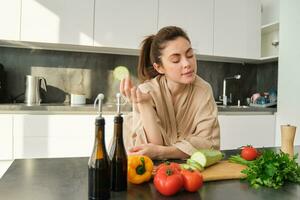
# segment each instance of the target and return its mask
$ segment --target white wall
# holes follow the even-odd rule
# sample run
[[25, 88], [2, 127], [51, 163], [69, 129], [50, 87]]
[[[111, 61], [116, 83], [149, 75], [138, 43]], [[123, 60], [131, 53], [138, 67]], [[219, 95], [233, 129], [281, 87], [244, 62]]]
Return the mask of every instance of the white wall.
[[275, 142], [276, 145], [280, 145], [280, 125], [285, 124], [289, 124], [297, 126], [296, 138], [295, 139], [295, 144], [300, 145], [300, 25], [299, 27], [300, 21], [300, 0], [280, 0], [280, 30], [279, 38], [280, 36], [278, 75], [278, 113], [276, 127], [277, 128]]

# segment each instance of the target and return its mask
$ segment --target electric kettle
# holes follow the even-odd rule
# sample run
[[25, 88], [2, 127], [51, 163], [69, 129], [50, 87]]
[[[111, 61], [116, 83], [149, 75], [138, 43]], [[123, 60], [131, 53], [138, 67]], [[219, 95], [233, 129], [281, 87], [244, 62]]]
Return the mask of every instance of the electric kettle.
[[47, 90], [47, 86], [46, 79], [43, 77], [34, 76], [30, 75], [26, 75], [26, 82], [25, 99], [25, 103], [30, 106], [31, 105], [40, 105], [41, 101], [40, 92], [41, 87], [43, 82], [43, 88], [46, 92]]

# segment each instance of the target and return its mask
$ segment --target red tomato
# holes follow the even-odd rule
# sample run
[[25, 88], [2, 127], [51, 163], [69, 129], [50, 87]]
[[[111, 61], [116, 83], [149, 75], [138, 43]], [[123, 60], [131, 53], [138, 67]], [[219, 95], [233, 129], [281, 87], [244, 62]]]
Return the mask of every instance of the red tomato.
[[179, 173], [181, 169], [180, 164], [173, 162], [165, 161], [167, 162], [162, 163], [159, 165], [158, 165], [157, 169], [157, 173], [161, 168], [165, 168], [168, 167], [172, 169], [177, 170]]
[[182, 175], [175, 170], [169, 167], [164, 167], [159, 170], [159, 173], [156, 174], [153, 182], [156, 189], [162, 194], [166, 196], [170, 196], [176, 193], [182, 188], [183, 184], [183, 180]]
[[183, 169], [182, 171], [181, 169], [181, 173], [183, 177], [183, 183], [184, 189], [190, 192], [195, 192], [201, 188], [203, 184], [203, 177], [201, 173], [197, 171], [191, 170], [187, 170]]
[[250, 146], [244, 146], [242, 149], [241, 153], [241, 157], [246, 160], [250, 161], [256, 159], [258, 156], [258, 152], [254, 147]]

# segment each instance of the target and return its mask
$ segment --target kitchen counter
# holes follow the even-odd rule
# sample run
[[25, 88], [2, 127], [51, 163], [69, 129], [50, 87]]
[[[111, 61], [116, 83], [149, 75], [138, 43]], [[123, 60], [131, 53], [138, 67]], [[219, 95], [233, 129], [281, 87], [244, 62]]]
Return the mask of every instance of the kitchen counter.
[[[72, 106], [68, 104], [56, 103], [43, 104], [39, 105], [32, 106], [28, 106], [25, 104], [19, 103], [21, 104], [0, 104], [0, 114], [96, 114], [97, 110], [94, 108], [93, 104], [89, 104], [77, 106]], [[218, 106], [219, 114], [224, 115], [258, 115], [273, 114], [278, 110], [275, 108], [266, 108], [248, 107], [226, 106]], [[116, 106], [113, 104], [104, 104], [103, 109], [104, 114], [115, 114], [116, 110]], [[123, 113], [125, 114], [131, 111], [131, 106], [128, 104], [122, 107]]]
[[273, 108], [269, 107], [265, 108], [261, 107], [241, 106], [228, 106], [218, 105], [218, 114], [221, 115], [257, 115], [274, 114], [276, 111], [277, 113], [277, 108]]
[[[39, 105], [27, 106], [27, 105], [23, 103], [18, 103], [20, 104], [0, 104], [0, 113], [21, 114], [97, 114], [98, 105], [95, 109], [93, 104], [89, 104], [72, 106], [70, 104], [56, 103], [47, 103]], [[114, 104], [104, 104], [103, 108], [103, 113], [108, 115], [111, 114], [115, 114], [116, 112], [116, 105]], [[127, 113], [131, 111], [131, 106], [128, 104], [122, 107], [122, 109], [123, 113]]]
[[[1, 199], [17, 200], [21, 199], [26, 200], [40, 199], [47, 200], [79, 200], [88, 199], [87, 166], [88, 158], [84, 157], [80, 158], [63, 158], [41, 159], [18, 159], [14, 161], [8, 170], [0, 180], [0, 193]], [[198, 200], [203, 199], [207, 200], [232, 199], [261, 199], [266, 200], [270, 199], [275, 200], [283, 199], [296, 200], [300, 199], [300, 185], [289, 183], [285, 184], [282, 188], [277, 190], [263, 187], [259, 189], [252, 189], [246, 181], [234, 180], [225, 180], [221, 181], [205, 182], [202, 188], [197, 193], [190, 193], [183, 190], [169, 199], [194, 199]], [[158, 193], [151, 182], [140, 185], [129, 184], [127, 192], [111, 192], [111, 199], [167, 199]], [[228, 150], [224, 153], [227, 157], [238, 152], [236, 150]], [[300, 153], [300, 146], [295, 147], [295, 153]], [[298, 157], [298, 163], [300, 161]]]

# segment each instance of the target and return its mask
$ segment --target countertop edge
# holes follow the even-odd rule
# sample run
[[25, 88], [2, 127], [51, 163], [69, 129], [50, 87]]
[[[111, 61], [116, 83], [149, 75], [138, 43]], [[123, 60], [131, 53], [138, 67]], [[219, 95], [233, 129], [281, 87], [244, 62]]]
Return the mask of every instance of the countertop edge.
[[[27, 106], [24, 104], [0, 104], [0, 114], [21, 114], [44, 115], [60, 115], [58, 114], [65, 115], [63, 114], [70, 115], [97, 115], [97, 110], [94, 106], [90, 104], [78, 106], [72, 106], [64, 104], [47, 104], [31, 106]], [[245, 109], [241, 108], [228, 108], [218, 107], [218, 115], [272, 115], [277, 112], [277, 108], [249, 108]], [[113, 115], [116, 113], [116, 109], [114, 105], [107, 104], [103, 106], [103, 115]], [[130, 105], [124, 105], [122, 113], [126, 115], [131, 112], [132, 109]]]

